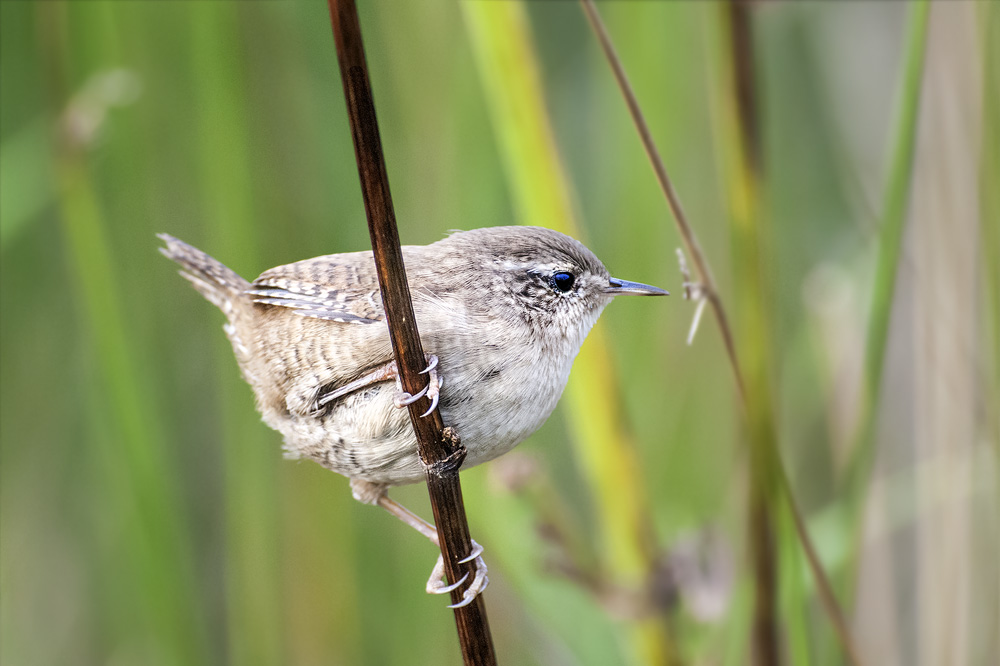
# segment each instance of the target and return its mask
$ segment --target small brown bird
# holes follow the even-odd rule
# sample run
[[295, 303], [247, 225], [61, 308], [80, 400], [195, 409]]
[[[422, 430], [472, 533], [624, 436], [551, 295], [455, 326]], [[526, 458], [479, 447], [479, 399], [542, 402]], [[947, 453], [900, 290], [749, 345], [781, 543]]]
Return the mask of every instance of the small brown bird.
[[[400, 391], [371, 251], [326, 255], [270, 269], [251, 283], [202, 251], [164, 234], [162, 253], [182, 266], [181, 274], [228, 317], [224, 327], [245, 379], [252, 386], [263, 421], [283, 435], [287, 457], [306, 457], [350, 479], [355, 498], [387, 508], [437, 543], [434, 529], [385, 496], [387, 487], [423, 481], [424, 475], [406, 405], [417, 398]], [[574, 357], [605, 306], [619, 294], [665, 295], [656, 287], [611, 278], [601, 261], [578, 241], [549, 229], [519, 226], [486, 228], [455, 233], [434, 244], [402, 247], [416, 320], [429, 361], [427, 394], [439, 406], [444, 422], [456, 430], [468, 452], [464, 464], [470, 467], [504, 454], [539, 428], [551, 414], [565, 387]], [[477, 575], [459, 605], [469, 603], [488, 584], [478, 545], [466, 561], [477, 560]], [[443, 563], [440, 558], [426, 589], [434, 593], [448, 592], [455, 587], [442, 585]]]

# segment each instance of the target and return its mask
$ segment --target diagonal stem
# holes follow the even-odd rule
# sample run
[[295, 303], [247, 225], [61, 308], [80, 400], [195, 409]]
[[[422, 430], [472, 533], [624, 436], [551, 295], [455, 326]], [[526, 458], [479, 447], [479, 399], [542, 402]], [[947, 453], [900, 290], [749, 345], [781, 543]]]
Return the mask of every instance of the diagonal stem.
[[[358, 14], [353, 0], [328, 0], [342, 80], [377, 271], [389, 333], [403, 389], [413, 395], [419, 394], [428, 380], [421, 374], [426, 362], [413, 311], [394, 213], [364, 51]], [[424, 463], [429, 494], [448, 581], [454, 583], [467, 576], [471, 581], [474, 563], [461, 563], [473, 549], [465, 512], [458, 471], [466, 453], [451, 428], [445, 428], [440, 413], [426, 396], [408, 405], [421, 459]], [[465, 664], [493, 665], [496, 659], [482, 595], [471, 603], [455, 609], [455, 621]], [[462, 601], [462, 589], [451, 591], [453, 604]]]
[[[580, 0], [583, 10], [601, 45], [625, 100], [655, 174], [672, 212], [685, 247], [692, 260], [695, 272], [705, 297], [709, 302], [720, 330], [744, 409], [747, 405], [747, 392], [727, 314], [708, 263], [669, 177], [633, 90], [605, 26], [592, 0]], [[821, 601], [833, 625], [838, 638], [851, 664], [860, 664], [843, 612], [833, 592], [833, 587], [819, 560], [800, 509], [792, 493], [785, 471], [772, 441], [768, 442], [769, 454], [778, 471], [779, 489], [787, 500], [797, 535], [804, 549], [809, 566], [819, 588]]]
[[655, 145], [649, 127], [605, 26], [592, 0], [581, 0], [584, 12], [599, 41], [613, 71], [615, 78], [624, 97], [646, 153], [675, 220], [687, 253], [691, 256], [696, 276], [705, 297], [711, 305], [722, 335], [724, 343], [741, 397], [745, 397], [745, 385], [738, 361], [733, 334], [710, 267], [695, 233], [688, 220], [678, 195], [669, 177], [659, 152]]

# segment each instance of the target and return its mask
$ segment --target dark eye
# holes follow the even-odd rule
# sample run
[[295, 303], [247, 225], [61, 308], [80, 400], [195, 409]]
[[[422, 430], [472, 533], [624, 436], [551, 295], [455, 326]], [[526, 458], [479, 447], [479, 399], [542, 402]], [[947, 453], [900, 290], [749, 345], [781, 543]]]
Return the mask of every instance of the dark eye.
[[562, 292], [567, 292], [572, 289], [575, 281], [575, 278], [573, 274], [566, 272], [555, 272], [552, 277], [552, 283], [553, 287]]

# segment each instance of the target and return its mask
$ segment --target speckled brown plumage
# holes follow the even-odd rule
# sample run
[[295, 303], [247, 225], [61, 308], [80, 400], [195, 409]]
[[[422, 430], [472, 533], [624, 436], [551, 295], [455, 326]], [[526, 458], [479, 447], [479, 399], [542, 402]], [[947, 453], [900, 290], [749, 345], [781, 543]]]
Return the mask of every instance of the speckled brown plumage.
[[[443, 420], [456, 429], [468, 451], [465, 466], [478, 464], [506, 452], [541, 426], [558, 402], [579, 347], [607, 303], [618, 293], [664, 293], [654, 288], [615, 280], [587, 247], [562, 234], [538, 227], [497, 227], [455, 233], [435, 244], [402, 248], [417, 321], [426, 353], [436, 355], [444, 382], [440, 404]], [[341, 396], [342, 388], [389, 364], [392, 356], [371, 252], [326, 255], [270, 269], [250, 283], [204, 253], [165, 234], [163, 253], [181, 265], [183, 275], [227, 316], [226, 331], [244, 375], [253, 388], [265, 422], [283, 434], [288, 456], [308, 458], [345, 476], [383, 486], [414, 482], [423, 478], [409, 416], [393, 402], [399, 388], [392, 379], [364, 382]]]

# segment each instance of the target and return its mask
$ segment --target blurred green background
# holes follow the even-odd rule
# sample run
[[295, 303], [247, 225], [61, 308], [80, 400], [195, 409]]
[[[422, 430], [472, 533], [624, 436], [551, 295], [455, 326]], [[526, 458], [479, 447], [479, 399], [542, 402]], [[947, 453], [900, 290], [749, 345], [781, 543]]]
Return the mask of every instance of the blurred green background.
[[[155, 232], [170, 233], [203, 248], [249, 279], [271, 266], [321, 254], [365, 249], [368, 236], [325, 2], [5, 2], [0, 3], [0, 195], [2, 334], [0, 660], [5, 666], [61, 664], [419, 664], [459, 662], [451, 613], [422, 590], [436, 553], [421, 537], [382, 512], [351, 500], [346, 480], [311, 464], [282, 461], [278, 435], [261, 424], [220, 327], [223, 319], [157, 254]], [[526, 222], [545, 207], [525, 197], [552, 198], [614, 275], [670, 288], [672, 298], [614, 303], [585, 347], [572, 393], [545, 427], [507, 458], [462, 474], [472, 532], [485, 549], [492, 582], [486, 598], [500, 661], [508, 664], [747, 663], [753, 608], [746, 546], [746, 447], [741, 411], [717, 327], [707, 314], [692, 347], [684, 344], [695, 306], [684, 299], [674, 250], [679, 238], [606, 63], [576, 2], [361, 2], [360, 13], [402, 242], [430, 243], [451, 229]], [[1000, 11], [989, 2], [932, 2], [922, 69], [912, 179], [898, 266], [879, 398], [863, 391], [866, 337], [884, 200], [906, 49], [908, 2], [759, 3], [752, 6], [768, 220], [759, 230], [770, 336], [764, 346], [781, 457], [822, 559], [835, 582], [859, 653], [867, 664], [993, 664], [1000, 649], [1000, 512], [998, 506], [1000, 215]], [[740, 244], [731, 233], [725, 13], [718, 2], [601, 2], [600, 7], [728, 306], [738, 314]], [[790, 663], [845, 663], [796, 542], [783, 528], [779, 564], [781, 637]], [[425, 517], [430, 513], [423, 487], [407, 487], [393, 495]], [[537, 74], [545, 106], [504, 85], [528, 80]], [[552, 134], [518, 152], [508, 141], [533, 127]], [[859, 414], [876, 413], [873, 439], [857, 444]], [[535, 116], [517, 116], [504, 105], [525, 102]], [[872, 461], [857, 477], [845, 478], [857, 459]], [[545, 178], [517, 183], [536, 166]]]

